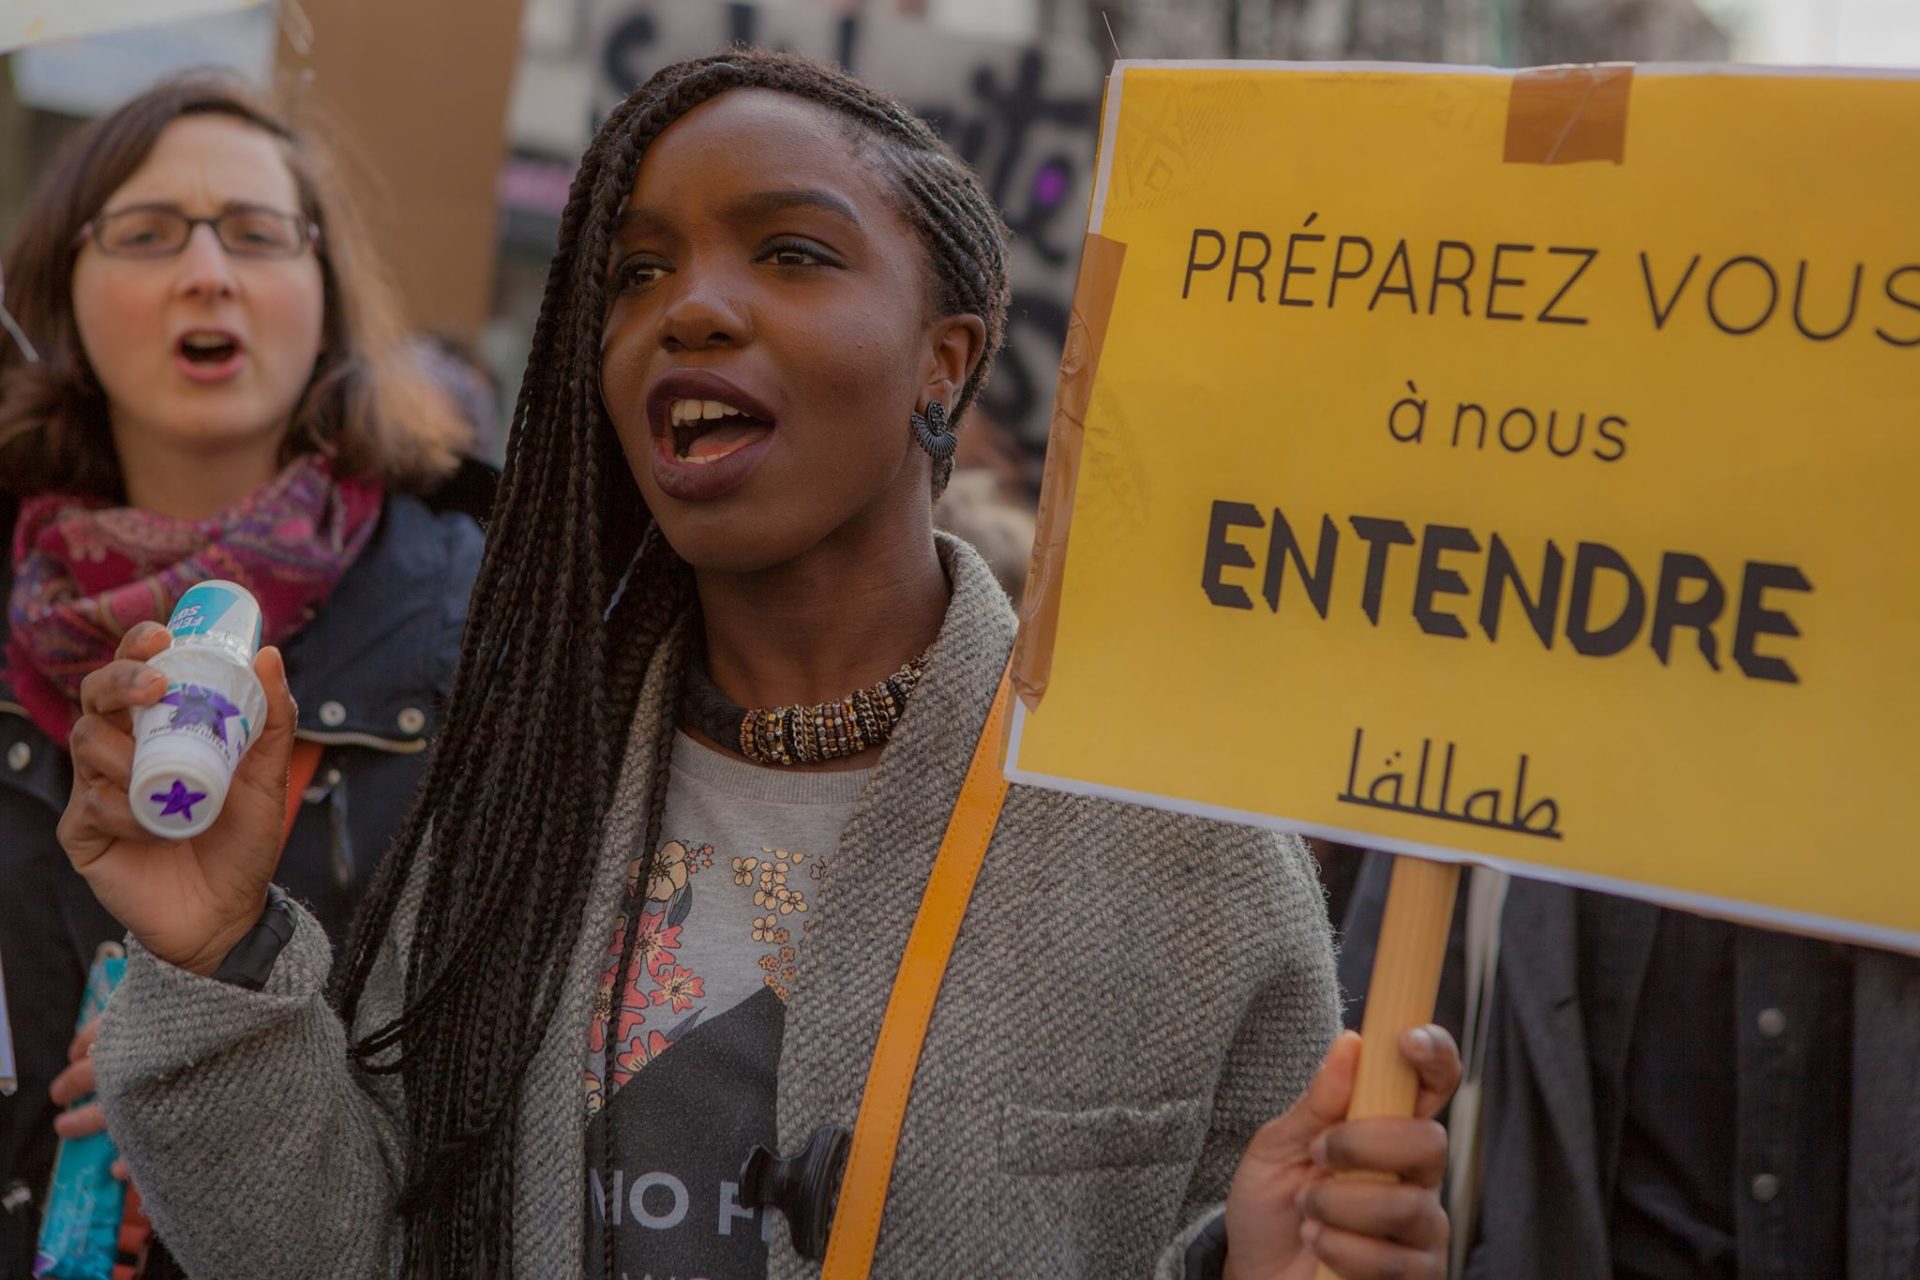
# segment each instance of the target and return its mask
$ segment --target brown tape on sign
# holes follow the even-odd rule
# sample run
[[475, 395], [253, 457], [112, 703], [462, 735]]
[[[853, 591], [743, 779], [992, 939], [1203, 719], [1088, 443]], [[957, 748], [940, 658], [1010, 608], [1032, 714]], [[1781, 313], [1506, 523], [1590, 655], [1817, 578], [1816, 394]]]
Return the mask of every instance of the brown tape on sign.
[[1085, 419], [1125, 255], [1125, 244], [1091, 233], [1086, 237], [1069, 319], [1039, 501], [1035, 541], [1023, 598], [1020, 632], [1012, 669], [1013, 686], [1029, 710], [1038, 705], [1047, 687], [1060, 607], [1069, 529], [1079, 474]]
[[1504, 157], [1506, 163], [1563, 164], [1596, 161], [1623, 163], [1633, 66], [1629, 64], [1606, 64], [1533, 69], [1516, 73], [1511, 82]]

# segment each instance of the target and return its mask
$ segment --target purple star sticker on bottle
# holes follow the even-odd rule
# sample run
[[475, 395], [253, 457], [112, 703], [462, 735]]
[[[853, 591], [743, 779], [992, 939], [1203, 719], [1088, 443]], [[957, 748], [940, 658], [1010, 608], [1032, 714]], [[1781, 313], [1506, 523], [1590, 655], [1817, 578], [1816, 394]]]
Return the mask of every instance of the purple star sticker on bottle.
[[169, 722], [169, 728], [182, 728], [198, 725], [206, 727], [224, 743], [228, 741], [225, 723], [229, 717], [238, 717], [241, 713], [239, 708], [215, 690], [194, 684], [182, 684], [165, 695], [160, 701], [176, 708]]
[[182, 780], [176, 779], [173, 783], [170, 791], [155, 793], [149, 797], [150, 801], [164, 806], [159, 816], [163, 818], [179, 814], [189, 821], [193, 821], [192, 806], [206, 798], [206, 793], [191, 791]]

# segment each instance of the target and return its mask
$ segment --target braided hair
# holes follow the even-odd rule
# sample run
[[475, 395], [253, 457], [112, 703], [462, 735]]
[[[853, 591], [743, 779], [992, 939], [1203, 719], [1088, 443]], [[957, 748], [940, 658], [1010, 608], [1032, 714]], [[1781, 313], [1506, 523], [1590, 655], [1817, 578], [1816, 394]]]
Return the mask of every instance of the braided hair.
[[[1008, 299], [1005, 224], [973, 174], [920, 118], [840, 72], [799, 56], [740, 49], [667, 67], [638, 89], [600, 127], [571, 186], [533, 340], [444, 729], [413, 812], [369, 892], [337, 970], [333, 999], [352, 1028], [376, 964], [417, 894], [412, 940], [403, 957], [404, 1001], [399, 1014], [355, 1039], [351, 1053], [365, 1072], [399, 1074], [406, 1106], [406, 1175], [399, 1201], [404, 1276], [508, 1275], [512, 1268], [515, 1142], [522, 1082], [562, 1000], [593, 881], [601, 823], [612, 799], [643, 676], [677, 622], [696, 608], [690, 571], [656, 534], [607, 417], [600, 393], [601, 338], [617, 219], [650, 143], [688, 111], [734, 88], [773, 89], [823, 106], [840, 116], [926, 249], [932, 314], [980, 316], [987, 342], [952, 411], [956, 421], [978, 393], [1003, 336]], [[674, 717], [660, 717], [638, 884], [647, 884], [659, 837]], [[666, 649], [669, 697], [680, 691], [687, 647]]]

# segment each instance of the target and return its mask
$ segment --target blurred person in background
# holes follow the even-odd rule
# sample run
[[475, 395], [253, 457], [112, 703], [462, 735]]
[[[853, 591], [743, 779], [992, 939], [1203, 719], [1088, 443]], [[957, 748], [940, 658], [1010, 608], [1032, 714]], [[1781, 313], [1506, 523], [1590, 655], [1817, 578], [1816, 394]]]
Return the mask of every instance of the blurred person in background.
[[[1464, 881], [1435, 1017], [1466, 1046], [1468, 1079], [1454, 1108], [1451, 1203], [1468, 1280], [1911, 1280], [1920, 1275], [1920, 958], [1762, 929], [1477, 868]], [[1340, 977], [1348, 993], [1366, 993], [1390, 875], [1390, 855], [1367, 854], [1347, 917]], [[1364, 1004], [1349, 1009], [1349, 1026], [1359, 1026]]]
[[499, 410], [501, 384], [489, 365], [470, 344], [445, 334], [427, 331], [413, 336], [407, 345], [412, 359], [445, 409], [464, 423], [469, 432], [458, 467], [430, 495], [435, 508], [473, 514], [483, 529], [498, 489], [500, 459], [504, 450], [504, 433]]
[[261, 602], [266, 642], [282, 646], [299, 713], [300, 756], [310, 777], [276, 877], [336, 943], [408, 809], [451, 679], [481, 540], [473, 512], [441, 509], [433, 497], [456, 468], [468, 433], [407, 357], [395, 299], [323, 155], [238, 82], [204, 74], [164, 83], [82, 130], [45, 173], [5, 260], [6, 302], [37, 349], [37, 363], [10, 348], [0, 360], [0, 520], [11, 554], [0, 566], [0, 644], [0, 954], [19, 1057], [20, 1089], [0, 1102], [0, 1277], [27, 1276], [56, 1140], [101, 1129], [99, 1107], [60, 1111], [92, 1090], [91, 1029], [74, 1038], [84, 978], [97, 945], [126, 932], [98, 903], [62, 853], [55, 830], [73, 792], [80, 683], [139, 622], [165, 622], [183, 590], [206, 578], [237, 580]]
[[967, 542], [980, 554], [1016, 608], [1020, 603], [1030, 562], [1036, 522], [1030, 510], [1008, 498], [995, 474], [983, 468], [956, 470], [946, 490], [934, 505], [934, 526]]
[[504, 456], [505, 442], [499, 406], [503, 389], [497, 376], [473, 345], [441, 332], [417, 333], [409, 342], [410, 352], [436, 390], [447, 399], [455, 413], [471, 427], [471, 438], [466, 448], [467, 455], [494, 465]]
[[1353, 894], [1367, 852], [1360, 847], [1317, 838], [1309, 838], [1305, 841], [1315, 856], [1322, 885], [1327, 897], [1329, 915], [1336, 928], [1336, 940], [1339, 941], [1339, 930], [1344, 927]]
[[934, 505], [934, 527], [960, 537], [978, 551], [1017, 609], [1022, 599], [1035, 533], [1034, 509], [1015, 458], [1016, 449], [1006, 429], [976, 405], [970, 411], [967, 433], [961, 435], [953, 457], [954, 471], [944, 491]]
[[[95, 1049], [102, 1100], [161, 1232], [196, 1275], [803, 1277], [814, 1270], [739, 1171], [754, 1148], [789, 1150], [824, 1126], [853, 1124], [890, 985], [1014, 642], [1013, 611], [978, 554], [932, 525], [960, 422], [984, 380], [1007, 315], [1006, 229], [975, 175], [918, 118], [838, 71], [792, 56], [739, 49], [665, 68], [608, 116], [575, 178], [537, 327], [450, 708], [418, 806], [335, 967], [312, 915], [270, 891], [292, 710], [273, 647], [259, 654], [269, 718], [217, 823], [186, 845], [153, 841], [125, 805], [129, 707], [152, 702], [138, 678], [164, 635], [143, 626], [82, 687], [99, 783], [61, 827], [67, 853], [135, 938]], [[889, 1191], [875, 1274], [1302, 1278], [1325, 1256], [1351, 1280], [1441, 1275], [1443, 1135], [1429, 1117], [1452, 1089], [1458, 1055], [1439, 1029], [1411, 1029], [1397, 1045], [1421, 1078], [1420, 1116], [1341, 1123], [1359, 1047], [1338, 1022], [1329, 929], [1306, 850], [1291, 839], [1116, 803], [1015, 786], [993, 830], [919, 1063]], [[246, 984], [216, 976], [246, 938], [241, 954]], [[1335, 1182], [1351, 1166], [1406, 1178]]]

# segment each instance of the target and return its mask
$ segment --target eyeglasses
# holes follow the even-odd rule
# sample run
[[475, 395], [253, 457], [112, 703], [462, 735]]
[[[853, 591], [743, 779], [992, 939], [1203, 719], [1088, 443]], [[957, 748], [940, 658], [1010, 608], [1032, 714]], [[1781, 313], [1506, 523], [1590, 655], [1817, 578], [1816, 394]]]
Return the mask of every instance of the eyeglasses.
[[197, 226], [211, 226], [218, 241], [231, 256], [250, 259], [289, 259], [301, 255], [309, 245], [320, 243], [319, 227], [300, 215], [254, 206], [238, 206], [213, 217], [194, 217], [168, 205], [138, 205], [96, 218], [83, 225], [74, 245], [90, 237], [103, 254], [115, 258], [164, 259], [183, 252]]

